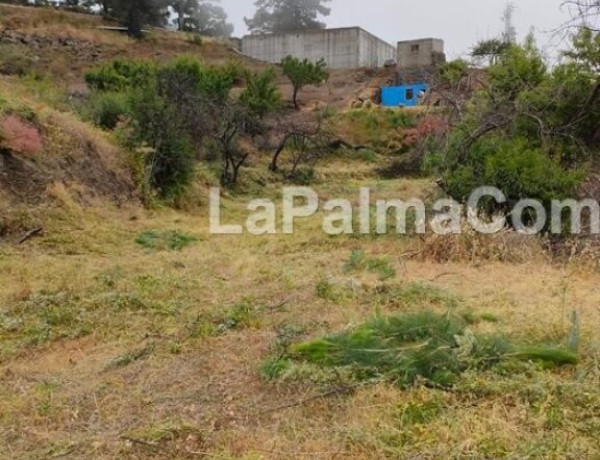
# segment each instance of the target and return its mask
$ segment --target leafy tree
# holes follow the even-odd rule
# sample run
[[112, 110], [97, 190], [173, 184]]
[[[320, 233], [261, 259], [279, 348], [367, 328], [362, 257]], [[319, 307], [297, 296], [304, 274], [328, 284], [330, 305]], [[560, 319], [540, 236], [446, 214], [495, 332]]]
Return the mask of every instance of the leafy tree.
[[171, 63], [159, 69], [158, 76], [161, 85], [160, 89], [168, 95], [174, 102], [183, 105], [192, 101], [178, 100], [183, 96], [193, 95], [204, 100], [217, 103], [225, 103], [229, 96], [230, 91], [238, 77], [238, 69], [233, 65], [218, 67], [206, 66], [191, 56], [181, 56]]
[[[156, 92], [166, 103], [171, 112], [165, 111], [167, 118], [164, 122], [165, 126], [174, 126], [181, 130], [183, 139], [188, 139], [187, 143], [197, 150], [216, 147], [222, 158], [222, 184], [229, 186], [236, 183], [240, 170], [248, 155], [240, 152], [238, 140], [245, 134], [248, 123], [247, 111], [230, 98], [230, 92], [237, 78], [237, 70], [234, 66], [214, 67], [204, 66], [194, 58], [184, 56], [161, 68], [157, 74], [157, 87]], [[179, 184], [187, 176], [177, 179]]]
[[311, 62], [307, 59], [301, 60], [290, 55], [283, 59], [281, 64], [284, 73], [292, 83], [293, 91], [292, 101], [296, 109], [299, 109], [298, 98], [299, 91], [306, 85], [318, 85], [329, 79], [329, 74], [326, 70], [326, 62], [322, 59], [315, 63]]
[[491, 66], [487, 71], [492, 92], [493, 91], [498, 101], [506, 99], [513, 100], [521, 93], [537, 87], [542, 83], [547, 74], [547, 67], [539, 51], [536, 46], [533, 36], [531, 34], [526, 40], [523, 46], [516, 46], [512, 45], [507, 52], [501, 55], [497, 65]]
[[322, 16], [328, 16], [331, 11], [326, 5], [331, 0], [257, 0], [255, 3], [257, 9], [255, 15], [251, 18], [244, 18], [248, 28], [252, 33], [263, 33], [287, 31], [315, 29], [322, 29], [326, 27], [325, 23], [318, 20]]

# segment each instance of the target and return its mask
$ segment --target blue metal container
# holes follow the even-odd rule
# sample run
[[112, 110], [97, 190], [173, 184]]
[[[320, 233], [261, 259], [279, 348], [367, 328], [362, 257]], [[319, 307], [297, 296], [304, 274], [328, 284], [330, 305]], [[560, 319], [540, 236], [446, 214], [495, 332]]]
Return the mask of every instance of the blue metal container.
[[382, 105], [386, 107], [413, 107], [419, 105], [419, 95], [423, 92], [427, 91], [429, 85], [422, 83], [398, 86], [381, 87], [381, 97]]

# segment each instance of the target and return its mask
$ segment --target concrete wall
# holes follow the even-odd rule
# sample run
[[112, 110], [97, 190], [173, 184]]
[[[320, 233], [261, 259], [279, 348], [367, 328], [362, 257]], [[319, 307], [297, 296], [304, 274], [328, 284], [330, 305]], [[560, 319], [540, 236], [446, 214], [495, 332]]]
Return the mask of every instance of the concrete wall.
[[396, 59], [396, 50], [393, 46], [360, 28], [359, 30], [359, 67], [383, 67], [386, 61]]
[[425, 68], [437, 66], [445, 62], [444, 47], [444, 42], [440, 39], [428, 38], [424, 39], [398, 42], [397, 55], [398, 67], [402, 69]]
[[326, 61], [329, 68], [336, 69], [358, 68], [363, 66], [374, 67], [383, 66], [385, 60], [395, 58], [395, 50], [393, 46], [357, 27], [352, 28], [345, 28], [256, 35], [247, 35], [242, 40], [242, 52], [254, 58], [273, 63], [278, 63], [288, 55], [315, 62], [322, 58]]

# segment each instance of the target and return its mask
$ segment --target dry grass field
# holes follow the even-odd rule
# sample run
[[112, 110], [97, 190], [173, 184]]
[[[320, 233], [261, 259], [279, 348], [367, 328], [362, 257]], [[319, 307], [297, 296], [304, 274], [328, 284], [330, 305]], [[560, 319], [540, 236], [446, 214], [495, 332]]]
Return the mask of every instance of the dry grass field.
[[[597, 349], [600, 296], [597, 273], [576, 264], [558, 265], [531, 250], [531, 260], [513, 263], [469, 259], [443, 264], [410, 256], [422, 243], [413, 237], [330, 237], [321, 232], [319, 216], [300, 223], [297, 235], [243, 236], [209, 235], [206, 211], [182, 212], [101, 205], [82, 208], [64, 195], [63, 202], [47, 211], [44, 235], [19, 246], [8, 243], [0, 245], [1, 344], [0, 349], [1, 458], [246, 458], [346, 458], [369, 459], [394, 458], [594, 458], [599, 455], [600, 398]], [[445, 299], [451, 299], [454, 307], [488, 319], [473, 326], [479, 330], [498, 331], [525, 340], [560, 343], [569, 332], [571, 311], [577, 310], [581, 324], [581, 363], [577, 366], [548, 371], [532, 363], [516, 371], [498, 369], [464, 374], [452, 390], [431, 388], [424, 382], [405, 389], [383, 382], [338, 392], [344, 386], [301, 366], [283, 379], [269, 379], [264, 364], [284, 341], [297, 342], [356, 325], [374, 314], [446, 308]], [[334, 170], [337, 180], [316, 186], [321, 196], [340, 195], [353, 199], [358, 186], [371, 186], [383, 195], [404, 198], [431, 186], [426, 180], [343, 179], [360, 165], [330, 163], [322, 168], [323, 175]], [[370, 271], [346, 272], [343, 267], [356, 249], [386, 262], [387, 280]], [[224, 199], [223, 219], [232, 223], [244, 222], [246, 196]], [[276, 198], [276, 188], [263, 193]]]

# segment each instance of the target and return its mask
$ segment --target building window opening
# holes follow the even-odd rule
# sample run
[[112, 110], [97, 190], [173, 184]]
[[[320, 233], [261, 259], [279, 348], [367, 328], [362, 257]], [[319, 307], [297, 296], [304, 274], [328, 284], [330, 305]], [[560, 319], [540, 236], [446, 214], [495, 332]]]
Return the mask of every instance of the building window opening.
[[408, 101], [412, 101], [414, 98], [414, 90], [412, 89], [407, 89], [406, 92], [406, 100]]
[[419, 52], [420, 50], [420, 45], [416, 44], [411, 46], [411, 51], [414, 52]]

